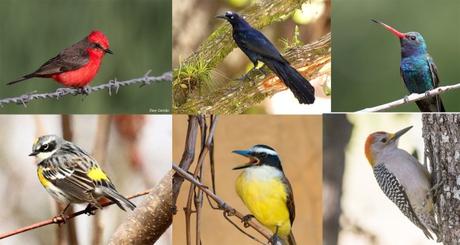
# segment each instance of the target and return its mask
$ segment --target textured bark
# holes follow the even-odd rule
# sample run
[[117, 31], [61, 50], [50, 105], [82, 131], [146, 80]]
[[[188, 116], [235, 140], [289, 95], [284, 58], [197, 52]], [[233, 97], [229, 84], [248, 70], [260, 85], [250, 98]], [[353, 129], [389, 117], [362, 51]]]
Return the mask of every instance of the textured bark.
[[170, 170], [155, 187], [145, 198], [139, 206], [132, 212], [124, 223], [120, 225], [112, 236], [109, 244], [154, 244], [172, 223], [172, 181], [173, 170]]
[[352, 125], [343, 113], [338, 115], [325, 115], [323, 120], [324, 124], [324, 132], [323, 130], [324, 145], [328, 147], [323, 148], [324, 163], [323, 170], [323, 231], [325, 235], [323, 235], [323, 245], [334, 245], [338, 243], [339, 226], [339, 220], [341, 213], [341, 207], [342, 183], [345, 165], [345, 150], [351, 136], [352, 129]]
[[443, 244], [460, 244], [460, 149], [460, 114], [423, 114], [423, 136], [425, 144], [425, 155], [429, 158], [432, 170], [433, 184], [441, 184], [435, 199], [436, 210], [435, 210], [441, 230]]

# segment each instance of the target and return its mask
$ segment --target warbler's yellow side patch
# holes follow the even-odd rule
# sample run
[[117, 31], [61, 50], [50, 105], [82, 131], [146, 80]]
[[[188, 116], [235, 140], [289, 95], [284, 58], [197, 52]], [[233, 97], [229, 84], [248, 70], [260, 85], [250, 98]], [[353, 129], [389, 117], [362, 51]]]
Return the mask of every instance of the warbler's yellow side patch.
[[37, 169], [37, 173], [40, 183], [45, 187], [49, 187], [47, 186], [51, 183], [43, 176], [43, 171], [42, 167], [38, 167]]
[[95, 180], [107, 180], [108, 178], [104, 172], [103, 172], [101, 168], [97, 167], [91, 167], [87, 173], [90, 179]]

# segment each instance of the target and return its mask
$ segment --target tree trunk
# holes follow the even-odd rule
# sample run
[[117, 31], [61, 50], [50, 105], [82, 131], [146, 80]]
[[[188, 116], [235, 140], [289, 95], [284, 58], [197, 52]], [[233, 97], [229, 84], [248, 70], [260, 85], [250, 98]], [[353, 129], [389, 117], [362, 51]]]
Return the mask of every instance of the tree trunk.
[[425, 144], [425, 154], [431, 164], [433, 184], [440, 185], [435, 196], [435, 212], [437, 216], [443, 243], [446, 244], [460, 244], [460, 144], [460, 114], [423, 114], [423, 136]]
[[323, 234], [323, 245], [333, 245], [338, 244], [338, 236], [340, 229], [339, 219], [341, 214], [341, 206], [342, 186], [345, 164], [345, 150], [350, 139], [353, 126], [347, 119], [344, 114], [338, 115], [325, 115], [323, 120], [324, 126], [323, 138], [325, 147], [323, 151], [324, 160], [323, 167]]

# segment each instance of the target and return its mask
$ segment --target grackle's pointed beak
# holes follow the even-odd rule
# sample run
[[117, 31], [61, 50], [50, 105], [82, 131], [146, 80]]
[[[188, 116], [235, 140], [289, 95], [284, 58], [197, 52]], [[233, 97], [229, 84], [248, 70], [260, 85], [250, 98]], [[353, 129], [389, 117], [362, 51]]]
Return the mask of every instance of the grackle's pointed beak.
[[406, 37], [406, 35], [405, 34], [398, 31], [392, 27], [387, 25], [384, 23], [380, 21], [373, 19], [370, 20], [372, 21], [383, 26], [385, 28], [391, 32], [396, 36], [401, 39]]
[[224, 15], [219, 15], [214, 18], [226, 19], [225, 20], [228, 18]]

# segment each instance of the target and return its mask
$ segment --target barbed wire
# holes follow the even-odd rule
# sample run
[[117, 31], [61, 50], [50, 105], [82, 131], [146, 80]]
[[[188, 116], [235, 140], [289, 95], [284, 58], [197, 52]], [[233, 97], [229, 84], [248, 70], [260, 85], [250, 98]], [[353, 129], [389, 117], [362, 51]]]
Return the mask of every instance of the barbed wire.
[[161, 81], [172, 81], [172, 72], [166, 72], [159, 76], [151, 76], [149, 75], [151, 71], [150, 70], [142, 77], [136, 78], [124, 81], [119, 81], [115, 78], [107, 83], [91, 87], [89, 86], [82, 88], [69, 88], [65, 87], [56, 89], [56, 91], [48, 93], [36, 93], [36, 91], [15, 97], [6, 98], [0, 99], [0, 107], [4, 107], [4, 105], [11, 104], [21, 104], [26, 107], [28, 103], [34, 100], [43, 99], [59, 99], [64, 96], [71, 95], [88, 95], [94, 92], [107, 89], [110, 97], [114, 91], [116, 95], [118, 92], [120, 87], [128, 86], [138, 84], [142, 87], [148, 85]]

